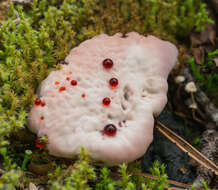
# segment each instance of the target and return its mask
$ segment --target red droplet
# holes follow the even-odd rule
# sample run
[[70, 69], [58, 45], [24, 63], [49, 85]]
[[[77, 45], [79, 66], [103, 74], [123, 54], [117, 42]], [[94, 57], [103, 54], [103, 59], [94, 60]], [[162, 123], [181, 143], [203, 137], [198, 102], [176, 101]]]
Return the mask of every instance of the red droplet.
[[119, 127], [122, 127], [122, 123], [120, 122], [118, 123]]
[[109, 82], [111, 88], [116, 88], [118, 84], [118, 79], [114, 78], [111, 78]]
[[33, 103], [37, 106], [41, 104], [41, 102], [40, 98], [36, 98], [35, 102]]
[[70, 74], [72, 74], [71, 70], [69, 73]]
[[67, 87], [63, 86], [59, 88], [59, 92], [65, 91], [67, 89], [65, 88]]
[[44, 120], [44, 116], [41, 116], [40, 119], [43, 120]]
[[107, 107], [108, 106], [109, 106], [111, 101], [110, 98], [106, 97], [102, 100], [102, 104]]
[[76, 86], [77, 85], [77, 81], [76, 80], [72, 80], [71, 83], [72, 86]]
[[83, 98], [85, 98], [86, 95], [84, 93], [80, 96]]
[[110, 59], [109, 58], [105, 59], [102, 63], [104, 68], [107, 69], [111, 69], [113, 66], [113, 61]]
[[66, 77], [66, 80], [69, 81], [70, 79], [70, 77]]
[[126, 120], [123, 120], [121, 123], [121, 120], [118, 124], [120, 128], [121, 127], [124, 126], [121, 124], [124, 124], [125, 127]]
[[41, 101], [41, 105], [43, 108], [46, 104], [44, 101]]
[[44, 147], [44, 143], [39, 139], [41, 138], [37, 138], [35, 144], [36, 147], [40, 149], [42, 149]]
[[117, 130], [115, 125], [111, 124], [109, 124], [105, 126], [103, 132], [102, 130], [102, 135], [106, 135], [110, 137], [116, 136], [115, 135]]
[[58, 81], [56, 81], [55, 84], [56, 85], [60, 84], [60, 82]]

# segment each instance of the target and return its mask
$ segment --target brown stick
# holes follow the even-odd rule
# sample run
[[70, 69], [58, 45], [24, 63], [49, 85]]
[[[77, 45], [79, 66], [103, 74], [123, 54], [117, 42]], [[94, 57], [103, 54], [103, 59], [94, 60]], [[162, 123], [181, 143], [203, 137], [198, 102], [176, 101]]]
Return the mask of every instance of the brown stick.
[[[129, 171], [128, 173], [132, 175], [142, 176], [153, 180], [157, 180], [159, 179], [155, 176], [153, 176], [150, 174], [135, 172], [133, 172]], [[167, 183], [173, 185], [180, 187], [187, 188], [191, 188], [191, 185], [186, 184], [182, 183], [172, 180], [166, 180]]]
[[180, 149], [186, 153], [200, 164], [213, 172], [217, 175], [218, 175], [218, 168], [215, 164], [202, 154], [196, 149], [187, 142], [182, 138], [168, 128], [160, 122], [158, 121], [156, 121], [156, 125], [155, 125], [159, 132], [169, 139], [169, 140], [177, 145]]

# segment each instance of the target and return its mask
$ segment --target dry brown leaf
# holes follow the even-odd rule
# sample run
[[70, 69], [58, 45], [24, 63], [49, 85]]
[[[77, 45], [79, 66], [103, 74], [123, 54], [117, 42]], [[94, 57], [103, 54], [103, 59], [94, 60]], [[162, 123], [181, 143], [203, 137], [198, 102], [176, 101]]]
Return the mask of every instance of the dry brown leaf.
[[216, 34], [216, 30], [215, 25], [211, 24], [207, 24], [204, 31], [200, 32], [201, 33], [197, 32], [193, 32], [190, 36], [190, 37], [192, 44], [196, 45], [196, 46], [205, 44], [206, 43], [212, 43], [213, 45], [215, 44]]
[[198, 47], [200, 48], [194, 48], [193, 50], [193, 54], [197, 64], [201, 65], [204, 61], [205, 57], [205, 50], [203, 46]]

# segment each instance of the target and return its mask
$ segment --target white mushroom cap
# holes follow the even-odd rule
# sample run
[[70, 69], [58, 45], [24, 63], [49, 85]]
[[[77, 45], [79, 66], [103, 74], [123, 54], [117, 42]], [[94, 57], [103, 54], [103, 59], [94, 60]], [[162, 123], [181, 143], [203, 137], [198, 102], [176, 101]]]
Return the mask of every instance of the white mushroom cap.
[[197, 90], [196, 86], [194, 82], [190, 82], [186, 84], [185, 89], [188, 93], [192, 93], [197, 91]]
[[[84, 42], [72, 50], [65, 60], [69, 65], [63, 65], [62, 69], [51, 73], [42, 83], [39, 90], [40, 100], [38, 99], [32, 109], [29, 116], [29, 128], [39, 136], [47, 135], [48, 139], [47, 147], [51, 155], [63, 157], [72, 157], [80, 152], [81, 146], [84, 146], [93, 159], [102, 161], [112, 165], [132, 161], [140, 157], [145, 153], [153, 138], [153, 128], [154, 120], [153, 115], [158, 115], [164, 107], [167, 101], [167, 78], [170, 71], [176, 62], [178, 52], [176, 47], [168, 42], [160, 40], [152, 36], [145, 37], [133, 32], [128, 34], [126, 38], [122, 38], [122, 34], [117, 34], [113, 36], [100, 35]], [[105, 69], [101, 63], [108, 58], [113, 61], [113, 67], [110, 69]], [[119, 82], [115, 88], [111, 88], [109, 82], [111, 78], [116, 78]], [[108, 106], [103, 106], [102, 101], [107, 96], [111, 101]], [[110, 123], [110, 127], [105, 127]]]
[[194, 101], [193, 103], [189, 105], [189, 108], [193, 109], [197, 109], [198, 107], [196, 103]]
[[181, 75], [179, 75], [175, 77], [175, 81], [177, 84], [181, 83], [185, 81], [185, 77]]

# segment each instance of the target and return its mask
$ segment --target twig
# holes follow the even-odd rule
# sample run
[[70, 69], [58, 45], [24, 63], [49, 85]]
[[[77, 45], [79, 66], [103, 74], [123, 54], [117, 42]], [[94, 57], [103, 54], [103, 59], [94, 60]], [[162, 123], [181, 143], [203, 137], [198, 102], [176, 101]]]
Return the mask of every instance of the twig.
[[[185, 188], [191, 188], [191, 185], [187, 184], [186, 184], [172, 180], [168, 180], [170, 179], [166, 180], [167, 183], [171, 185], [173, 185], [181, 188], [173, 188], [171, 187], [172, 190], [174, 189], [175, 190], [182, 190]], [[152, 174], [143, 173], [128, 171], [129, 174], [133, 175], [142, 176], [146, 178], [148, 178], [154, 180], [158, 180], [158, 177], [154, 176], [150, 175]], [[204, 190], [201, 188], [197, 188], [197, 190]], [[181, 189], [182, 187], [183, 189]]]
[[159, 132], [169, 139], [169, 140], [177, 145], [180, 149], [186, 153], [200, 164], [213, 172], [217, 175], [218, 175], [218, 168], [215, 164], [202, 154], [196, 149], [187, 142], [182, 138], [168, 128], [160, 122], [158, 121], [156, 121], [156, 125], [155, 125]]
[[[153, 176], [150, 174], [145, 173], [133, 172], [129, 171], [128, 173], [132, 175], [142, 176], [153, 180], [158, 180], [158, 177], [154, 176]], [[186, 188], [190, 188], [191, 186], [187, 184], [182, 183], [172, 180], [166, 180], [167, 183], [173, 185], [180, 187]]]

